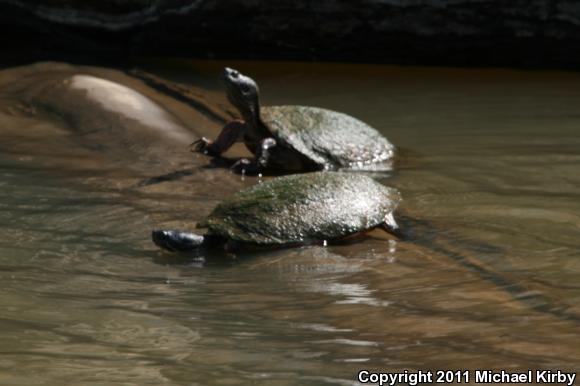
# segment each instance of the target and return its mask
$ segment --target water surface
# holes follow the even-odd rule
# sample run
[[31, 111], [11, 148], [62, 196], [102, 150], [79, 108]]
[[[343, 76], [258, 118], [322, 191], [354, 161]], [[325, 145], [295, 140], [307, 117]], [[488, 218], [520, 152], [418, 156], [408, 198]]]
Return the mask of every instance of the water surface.
[[[0, 147], [0, 381], [1, 385], [250, 385], [350, 385], [360, 369], [549, 369], [576, 370], [580, 359], [580, 240], [580, 74], [570, 73], [522, 72], [503, 70], [467, 70], [269, 63], [227, 63], [255, 77], [262, 88], [262, 103], [315, 105], [350, 113], [379, 129], [401, 149], [396, 172], [378, 178], [402, 191], [401, 223], [411, 231], [411, 241], [398, 241], [376, 231], [360, 242], [322, 247], [317, 246], [237, 256], [219, 254], [205, 263], [196, 258], [176, 258], [158, 251], [148, 239], [152, 227], [189, 227], [223, 198], [258, 181], [249, 177], [243, 180], [223, 169], [207, 168], [208, 159], [196, 155], [173, 166], [192, 169], [183, 179], [139, 187], [139, 180], [168, 172], [163, 166], [143, 161], [130, 151], [111, 156], [76, 142], [75, 134], [51, 124], [3, 113], [3, 137]], [[216, 76], [223, 63], [195, 63], [184, 66], [148, 66], [149, 70], [177, 81], [204, 86], [212, 96], [222, 92]], [[195, 122], [191, 125], [200, 135], [215, 135], [219, 123]]]

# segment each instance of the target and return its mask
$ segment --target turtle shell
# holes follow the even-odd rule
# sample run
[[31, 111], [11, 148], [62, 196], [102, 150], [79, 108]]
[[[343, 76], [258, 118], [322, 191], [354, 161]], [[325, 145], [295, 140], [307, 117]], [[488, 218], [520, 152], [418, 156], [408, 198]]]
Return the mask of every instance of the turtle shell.
[[265, 106], [260, 109], [261, 120], [280, 144], [292, 148], [305, 156], [323, 169], [358, 168], [390, 160], [394, 154], [394, 146], [376, 130], [363, 122], [343, 113], [315, 107], [286, 105], [288, 106]]
[[371, 178], [361, 174], [341, 172], [315, 172], [317, 173], [299, 174], [276, 178], [241, 191], [219, 204], [205, 220], [197, 226], [208, 228], [208, 233], [241, 242], [268, 245], [301, 244], [324, 240], [336, 239], [373, 228], [383, 223], [394, 210], [400, 201], [400, 195], [397, 190], [380, 184]]

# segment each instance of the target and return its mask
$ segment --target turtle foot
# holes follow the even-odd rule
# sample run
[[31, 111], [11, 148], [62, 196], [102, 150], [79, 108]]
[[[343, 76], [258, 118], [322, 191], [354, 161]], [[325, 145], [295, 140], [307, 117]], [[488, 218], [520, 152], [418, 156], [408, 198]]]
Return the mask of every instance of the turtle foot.
[[270, 154], [270, 149], [276, 146], [276, 140], [272, 138], [266, 138], [261, 141], [255, 158], [251, 161], [247, 159], [243, 158], [239, 160], [231, 166], [231, 170], [238, 173], [245, 175], [258, 175], [268, 166]]
[[189, 145], [190, 151], [200, 153], [206, 155], [213, 156], [217, 156], [220, 154], [215, 149], [214, 143], [210, 140], [204, 137], [200, 139], [195, 141]]
[[237, 174], [246, 175], [259, 175], [261, 167], [257, 162], [253, 162], [245, 158], [242, 158], [235, 162], [230, 168], [230, 170]]

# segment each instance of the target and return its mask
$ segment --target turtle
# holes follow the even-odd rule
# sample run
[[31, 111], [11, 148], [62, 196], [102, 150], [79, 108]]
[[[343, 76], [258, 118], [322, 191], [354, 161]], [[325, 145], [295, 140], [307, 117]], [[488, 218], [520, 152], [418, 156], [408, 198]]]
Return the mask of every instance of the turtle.
[[259, 88], [254, 80], [234, 69], [226, 67], [222, 75], [228, 99], [239, 111], [243, 120], [235, 119], [225, 125], [216, 139], [212, 141], [204, 137], [192, 143], [189, 149], [217, 158], [236, 142], [243, 141], [247, 147], [255, 156], [253, 160], [241, 159], [232, 166], [235, 171], [256, 174], [268, 169], [292, 172], [349, 169], [376, 169], [382, 165], [384, 169], [390, 170], [396, 147], [375, 129], [363, 122], [346, 114], [322, 108], [296, 105], [270, 106], [261, 106], [259, 100]]
[[187, 231], [173, 230], [153, 230], [152, 235], [153, 242], [161, 248], [175, 252], [193, 251], [201, 248], [222, 246], [239, 247], [246, 245], [262, 247], [288, 247], [302, 245], [321, 244], [359, 234], [375, 228], [381, 228], [400, 238], [400, 231], [394, 216], [394, 211], [402, 199], [398, 190], [381, 184], [363, 173], [351, 173], [339, 171], [320, 171], [311, 173], [287, 175], [269, 180], [240, 191], [216, 206], [206, 218], [197, 224], [197, 228], [207, 228], [205, 235], [199, 235]]

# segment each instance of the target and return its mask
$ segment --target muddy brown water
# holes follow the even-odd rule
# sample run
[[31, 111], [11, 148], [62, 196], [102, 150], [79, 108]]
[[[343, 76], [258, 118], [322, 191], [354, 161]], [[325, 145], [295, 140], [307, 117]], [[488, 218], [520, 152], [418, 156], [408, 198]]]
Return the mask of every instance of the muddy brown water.
[[[88, 134], [71, 128], [71, 122], [48, 111], [30, 111], [35, 102], [16, 102], [3, 94], [0, 125], [0, 385], [354, 385], [361, 369], [390, 371], [439, 369], [578, 370], [580, 351], [580, 73], [563, 73], [270, 63], [226, 63], [254, 76], [260, 84], [264, 104], [307, 104], [348, 112], [376, 127], [401, 149], [396, 172], [377, 178], [400, 189], [404, 198], [402, 223], [412, 228], [412, 241], [396, 241], [376, 231], [361, 241], [339, 245], [304, 247], [236, 257], [215, 255], [211, 261], [173, 257], [156, 250], [148, 234], [155, 227], [187, 227], [226, 196], [258, 181], [252, 177], [243, 180], [223, 169], [207, 167], [207, 158], [186, 154], [186, 144], [150, 147], [150, 142], [131, 133], [137, 146], [104, 146], [116, 136], [102, 135], [100, 125]], [[148, 72], [205, 90], [206, 102], [220, 112], [226, 104], [215, 76], [224, 62], [144, 64]], [[161, 105], [195, 137], [214, 135], [221, 122], [123, 75], [95, 70], [97, 74], [140, 90]], [[141, 180], [187, 169], [182, 178], [141, 186]], [[121, 127], [136, 123], [113, 121]]]

